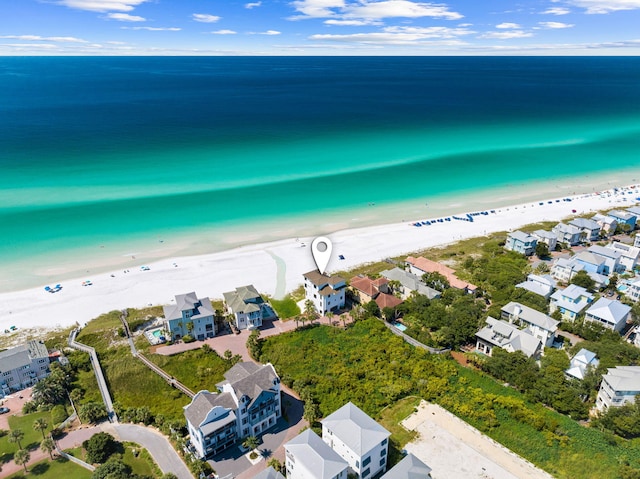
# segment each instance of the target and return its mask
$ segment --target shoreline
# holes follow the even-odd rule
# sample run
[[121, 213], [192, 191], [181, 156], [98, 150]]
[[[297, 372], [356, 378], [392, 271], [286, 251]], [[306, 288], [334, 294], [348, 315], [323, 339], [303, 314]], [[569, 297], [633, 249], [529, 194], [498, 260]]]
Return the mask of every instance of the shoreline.
[[[292, 291], [302, 283], [302, 274], [315, 268], [309, 249], [312, 237], [305, 236], [243, 246], [215, 253], [162, 259], [147, 263], [149, 270], [143, 270], [139, 267], [130, 267], [127, 273], [117, 270], [61, 281], [62, 290], [52, 294], [39, 287], [10, 292], [0, 293], [0, 333], [14, 325], [21, 331], [29, 328], [54, 329], [85, 323], [103, 313], [123, 308], [170, 304], [176, 295], [193, 291], [200, 297], [221, 298], [222, 293], [247, 284], [254, 284], [259, 291], [272, 296]], [[600, 210], [628, 207], [636, 203], [640, 188], [625, 186], [603, 191], [599, 194], [562, 195], [553, 199], [530, 201], [509, 206], [495, 207], [495, 213], [477, 216], [473, 223], [454, 220], [429, 226], [415, 227], [409, 221], [384, 225], [345, 229], [326, 235], [333, 241], [333, 254], [328, 266], [329, 272], [354, 268], [359, 265], [491, 233], [511, 230], [542, 221], [558, 221], [569, 216], [585, 214]], [[427, 214], [412, 221], [424, 220], [448, 216]], [[490, 211], [488, 206], [477, 204], [478, 209], [469, 211]], [[93, 282], [91, 286], [81, 285], [88, 278]], [[346, 259], [338, 260], [340, 254]], [[570, 203], [563, 198], [572, 198]]]

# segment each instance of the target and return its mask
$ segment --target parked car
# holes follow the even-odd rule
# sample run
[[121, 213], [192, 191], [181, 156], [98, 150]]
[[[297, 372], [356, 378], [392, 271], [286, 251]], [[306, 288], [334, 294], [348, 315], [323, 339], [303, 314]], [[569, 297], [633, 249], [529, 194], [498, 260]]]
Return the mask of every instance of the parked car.
[[6, 407], [0, 407], [0, 414], [4, 414], [10, 412], [10, 409]]

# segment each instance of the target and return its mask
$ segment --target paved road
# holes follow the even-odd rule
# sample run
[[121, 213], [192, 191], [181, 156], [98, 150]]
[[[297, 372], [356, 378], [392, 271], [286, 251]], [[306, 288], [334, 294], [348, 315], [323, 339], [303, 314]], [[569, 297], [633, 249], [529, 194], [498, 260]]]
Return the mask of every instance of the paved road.
[[193, 479], [193, 476], [185, 464], [177, 453], [173, 448], [167, 438], [155, 430], [142, 426], [131, 424], [105, 424], [102, 429], [108, 432], [113, 432], [116, 437], [123, 441], [129, 441], [137, 443], [146, 449], [154, 459], [163, 473], [172, 472], [180, 479]]

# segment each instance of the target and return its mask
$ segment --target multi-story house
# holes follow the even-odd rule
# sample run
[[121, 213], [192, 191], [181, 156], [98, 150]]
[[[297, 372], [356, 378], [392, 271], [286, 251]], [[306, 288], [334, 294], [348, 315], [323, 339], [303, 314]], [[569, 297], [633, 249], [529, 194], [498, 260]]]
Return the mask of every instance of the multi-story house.
[[313, 270], [303, 275], [305, 280], [304, 285], [305, 295], [305, 299], [311, 301], [319, 314], [323, 315], [328, 312], [338, 310], [344, 307], [345, 303], [345, 292], [347, 287], [346, 282], [341, 276], [328, 276], [321, 273], [317, 270]]
[[380, 272], [381, 276], [388, 280], [389, 282], [393, 281], [398, 283], [397, 291], [401, 296], [402, 300], [408, 297], [414, 292], [427, 297], [430, 299], [438, 298], [441, 296], [441, 292], [428, 286], [422, 281], [421, 277], [417, 275], [396, 267], [394, 268]]
[[614, 234], [617, 228], [618, 223], [617, 220], [609, 216], [597, 213], [591, 218], [600, 225], [601, 229], [601, 233], [608, 235]]
[[274, 426], [281, 415], [280, 380], [272, 364], [260, 365], [250, 362], [242, 362], [237, 364], [224, 374], [225, 380], [217, 384], [218, 394], [203, 390], [196, 394], [189, 405], [184, 408], [192, 448], [199, 458], [211, 457], [223, 451], [241, 439], [250, 436], [258, 436]]
[[579, 244], [583, 237], [582, 230], [576, 226], [560, 223], [551, 230], [556, 235], [558, 242], [567, 244], [573, 246]]
[[627, 403], [632, 403], [640, 393], [640, 366], [618, 366], [614, 368], [608, 368], [608, 373], [603, 376], [602, 380], [596, 401], [596, 408], [603, 413], [608, 407], [619, 407]]
[[31, 386], [43, 378], [50, 374], [49, 365], [50, 364], [48, 350], [42, 341], [31, 340], [25, 344], [8, 349], [4, 351], [0, 352], [0, 398], [13, 392], [21, 390]]
[[599, 288], [607, 285], [609, 280], [607, 276], [602, 273], [605, 267], [605, 260], [597, 255], [584, 251], [570, 258], [558, 258], [551, 267], [551, 276], [560, 282], [569, 283], [574, 276], [580, 271], [584, 271], [594, 280], [595, 286]]
[[349, 402], [322, 420], [322, 440], [326, 443], [341, 457], [349, 464], [349, 470], [361, 479], [371, 478], [386, 470], [388, 455], [388, 441], [390, 433], [355, 405]]
[[551, 296], [557, 285], [555, 280], [549, 275], [537, 275], [532, 273], [527, 276], [527, 281], [517, 284], [516, 287], [524, 289], [538, 295], [543, 296], [546, 300]]
[[546, 243], [548, 247], [549, 251], [555, 251], [557, 244], [557, 236], [552, 232], [540, 229], [533, 232], [532, 235], [537, 239], [538, 243]]
[[566, 377], [583, 380], [589, 368], [596, 369], [599, 364], [599, 360], [596, 358], [596, 354], [586, 349], [583, 348], [571, 359], [569, 367], [565, 372]]
[[593, 301], [594, 296], [583, 287], [571, 284], [563, 290], [558, 290], [551, 295], [550, 300], [550, 314], [557, 310], [560, 311], [563, 320], [567, 320], [574, 321], [579, 314]]
[[619, 263], [625, 270], [630, 272], [634, 270], [638, 262], [640, 255], [640, 247], [628, 245], [620, 242], [612, 242], [605, 247], [605, 249], [609, 249], [619, 254]]
[[529, 256], [534, 254], [537, 244], [537, 238], [527, 233], [526, 233], [519, 230], [508, 233], [505, 244], [505, 249]]
[[582, 233], [584, 240], [588, 242], [597, 241], [600, 235], [601, 227], [597, 222], [591, 219], [583, 218], [577, 218], [570, 221], [568, 224], [579, 228]]
[[473, 295], [476, 291], [478, 287], [457, 277], [455, 270], [454, 270], [443, 264], [428, 259], [423, 257], [412, 257], [410, 256], [406, 258], [406, 263], [409, 268], [409, 272], [421, 278], [426, 273], [438, 273], [445, 277], [451, 287], [462, 290]]
[[382, 476], [381, 479], [432, 479], [431, 473], [432, 469], [411, 453], [408, 453], [404, 458]]
[[627, 211], [617, 210], [612, 210], [606, 214], [617, 221], [618, 225], [626, 224], [630, 231], [634, 231], [637, 219], [637, 216]]
[[603, 297], [593, 304], [585, 313], [585, 321], [591, 321], [618, 332], [622, 331], [626, 325], [627, 319], [632, 308], [616, 300], [611, 300]]
[[226, 308], [228, 313], [234, 316], [236, 327], [241, 330], [244, 329], [252, 330], [261, 327], [264, 317], [269, 317], [269, 311], [264, 300], [253, 285], [249, 285], [238, 288], [234, 291], [223, 293]]
[[284, 445], [285, 451], [285, 466], [287, 479], [347, 479], [348, 463], [330, 447], [311, 429], [307, 429]]
[[350, 279], [350, 288], [353, 293], [355, 299], [361, 304], [365, 304], [371, 301], [375, 301], [378, 306], [381, 310], [387, 307], [395, 308], [402, 303], [402, 300], [393, 295], [387, 278], [383, 277], [372, 279], [366, 276], [360, 275]]
[[477, 342], [476, 346], [476, 350], [491, 357], [494, 348], [502, 348], [509, 352], [521, 351], [528, 357], [539, 358], [543, 349], [543, 344], [541, 340], [532, 335], [528, 329], [521, 330], [512, 324], [502, 320], [498, 320], [489, 316], [486, 320], [486, 326], [476, 333]]
[[635, 281], [629, 284], [627, 289], [625, 292], [625, 296], [632, 300], [636, 302], [640, 300], [640, 280]]
[[527, 328], [531, 334], [541, 340], [544, 346], [551, 347], [555, 340], [559, 322], [550, 317], [545, 314], [516, 302], [510, 302], [501, 309], [501, 317], [511, 323]]
[[165, 319], [165, 328], [169, 333], [172, 340], [178, 340], [187, 335], [199, 340], [214, 337], [216, 333], [214, 319], [215, 313], [211, 303], [208, 297], [198, 299], [195, 292], [175, 296], [175, 304], [163, 307]]
[[622, 272], [624, 269], [620, 262], [621, 257], [621, 253], [611, 248], [605, 247], [598, 245], [593, 245], [588, 248], [588, 251], [605, 261], [601, 271], [605, 275], [609, 275]]

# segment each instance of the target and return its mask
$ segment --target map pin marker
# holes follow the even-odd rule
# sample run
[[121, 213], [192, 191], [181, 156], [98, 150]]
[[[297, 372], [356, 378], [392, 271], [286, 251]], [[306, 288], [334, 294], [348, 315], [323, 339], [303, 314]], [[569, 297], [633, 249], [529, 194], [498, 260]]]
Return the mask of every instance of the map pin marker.
[[312, 241], [311, 248], [313, 257], [318, 269], [321, 274], [323, 274], [327, 266], [331, 256], [332, 248], [332, 244], [330, 240], [325, 237], [321, 236], [316, 238]]

